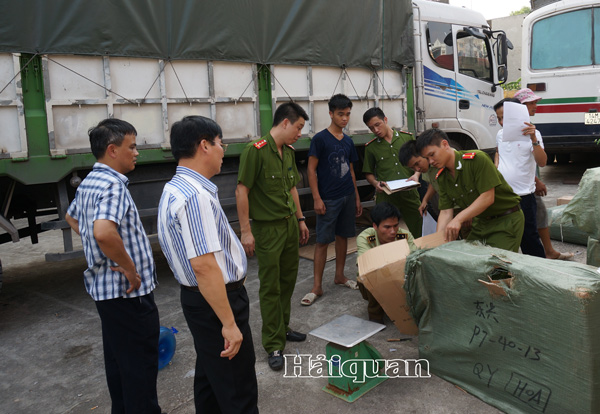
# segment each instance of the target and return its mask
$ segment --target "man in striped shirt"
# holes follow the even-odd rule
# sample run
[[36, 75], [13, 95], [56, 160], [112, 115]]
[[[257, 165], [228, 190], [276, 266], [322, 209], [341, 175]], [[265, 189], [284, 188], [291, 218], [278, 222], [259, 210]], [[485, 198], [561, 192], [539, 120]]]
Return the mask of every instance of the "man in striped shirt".
[[183, 312], [193, 337], [197, 355], [194, 384], [194, 396], [196, 413], [218, 413], [222, 412], [257, 413], [257, 384], [254, 366], [255, 356], [249, 320], [249, 300], [244, 284], [247, 268], [247, 259], [242, 245], [230, 225], [218, 199], [217, 188], [209, 179], [220, 172], [226, 145], [222, 143], [222, 131], [218, 124], [207, 118], [199, 116], [187, 116], [171, 127], [171, 150], [178, 163], [175, 177], [165, 185], [159, 206], [158, 225], [159, 242], [177, 281], [181, 284], [181, 300]]
[[95, 301], [101, 320], [106, 376], [112, 403], [112, 413], [160, 413], [156, 385], [158, 364], [159, 316], [152, 292], [157, 285], [156, 270], [150, 244], [142, 225], [137, 209], [127, 188], [128, 180], [124, 175], [134, 169], [138, 152], [136, 148], [136, 130], [130, 123], [116, 119], [106, 119], [90, 130], [89, 135], [92, 152], [97, 160], [92, 170], [78, 187], [75, 198], [68, 209], [66, 220], [75, 232], [81, 236], [88, 268], [84, 273], [84, 280], [87, 291]]

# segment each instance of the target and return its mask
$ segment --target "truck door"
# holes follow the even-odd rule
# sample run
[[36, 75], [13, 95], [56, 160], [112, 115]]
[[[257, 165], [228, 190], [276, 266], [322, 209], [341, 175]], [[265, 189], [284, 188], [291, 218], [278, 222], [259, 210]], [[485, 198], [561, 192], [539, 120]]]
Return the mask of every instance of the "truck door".
[[430, 128], [433, 123], [438, 123], [439, 128], [446, 129], [458, 128], [456, 120], [456, 110], [457, 89], [456, 89], [454, 48], [452, 38], [452, 25], [448, 23], [432, 22], [425, 22], [426, 50], [423, 54], [424, 105], [426, 121], [426, 128]]
[[494, 81], [493, 60], [489, 42], [485, 35], [478, 29], [458, 25], [454, 25], [453, 29], [455, 38], [456, 70], [456, 77], [457, 97], [456, 104], [458, 120], [462, 128], [477, 140], [480, 149], [495, 147], [495, 129], [497, 122], [492, 106], [503, 97], [502, 89], [498, 88], [497, 92], [491, 92]]

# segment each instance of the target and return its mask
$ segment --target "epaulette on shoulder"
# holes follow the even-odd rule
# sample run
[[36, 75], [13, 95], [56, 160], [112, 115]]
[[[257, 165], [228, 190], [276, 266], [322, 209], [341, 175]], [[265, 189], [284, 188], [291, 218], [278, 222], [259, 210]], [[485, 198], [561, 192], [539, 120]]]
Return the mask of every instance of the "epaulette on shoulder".
[[412, 133], [408, 131], [400, 130], [399, 132], [409, 135], [413, 136], [411, 135], [413, 135]]
[[440, 169], [437, 173], [435, 177], [436, 181], [440, 175], [445, 169], [445, 167], [444, 167]]
[[376, 241], [376, 236], [374, 235], [369, 235], [371, 236], [367, 236], [367, 241], [370, 243], [372, 243]]
[[365, 147], [369, 145], [371, 143], [377, 139], [377, 137], [374, 138], [365, 144]]
[[476, 155], [476, 153], [475, 152], [471, 152], [469, 153], [465, 153], [462, 155], [462, 159], [469, 160], [473, 160]]
[[265, 139], [263, 139], [254, 143], [254, 147], [258, 148], [256, 149], [261, 149], [263, 147], [267, 144], [267, 140]]
[[403, 233], [397, 233], [396, 236], [396, 240], [402, 240], [407, 238], [407, 235]]
[[287, 146], [288, 147], [293, 150], [295, 151], [295, 148], [290, 144], [286, 144]]

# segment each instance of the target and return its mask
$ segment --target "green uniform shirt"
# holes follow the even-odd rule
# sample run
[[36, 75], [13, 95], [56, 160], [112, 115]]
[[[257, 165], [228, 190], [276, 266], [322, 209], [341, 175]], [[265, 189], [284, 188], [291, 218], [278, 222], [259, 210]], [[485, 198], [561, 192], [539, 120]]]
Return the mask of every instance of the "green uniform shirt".
[[[451, 209], [457, 206], [462, 209], [467, 208], [483, 193], [495, 187], [495, 194], [494, 203], [476, 217], [484, 218], [499, 215], [519, 204], [521, 198], [515, 194], [502, 175], [494, 165], [488, 155], [481, 151], [471, 151], [455, 151], [455, 178], [449, 172], [443, 168], [437, 179], [440, 189], [440, 194], [439, 206], [440, 210]], [[469, 154], [474, 153], [473, 159], [463, 158], [463, 154]]]
[[439, 195], [440, 191], [439, 184], [436, 178], [437, 173], [440, 170], [432, 166], [430, 166], [428, 171], [424, 173], [421, 174], [421, 178], [426, 182], [432, 186]]
[[249, 143], [244, 149], [241, 155], [238, 177], [238, 182], [243, 184], [250, 189], [249, 196], [249, 215], [251, 219], [261, 221], [269, 221], [282, 219], [294, 215], [296, 206], [289, 190], [296, 186], [300, 178], [296, 167], [294, 150], [285, 144], [282, 149], [283, 157], [280, 157], [276, 144], [272, 137], [269, 133], [267, 136]]
[[[370, 227], [361, 232], [357, 237], [357, 256], [361, 255], [368, 250], [372, 248], [380, 245], [377, 235], [376, 228]], [[416, 250], [417, 248], [414, 243], [414, 239], [411, 233], [406, 230], [399, 228], [397, 232], [397, 240], [400, 239], [405, 238], [407, 241], [411, 252]]]
[[382, 181], [389, 181], [407, 178], [413, 175], [413, 171], [402, 165], [398, 159], [398, 154], [401, 146], [405, 143], [413, 139], [412, 133], [400, 132], [394, 130], [391, 144], [384, 139], [377, 137], [365, 145], [365, 154], [362, 172], [374, 174], [377, 180]]

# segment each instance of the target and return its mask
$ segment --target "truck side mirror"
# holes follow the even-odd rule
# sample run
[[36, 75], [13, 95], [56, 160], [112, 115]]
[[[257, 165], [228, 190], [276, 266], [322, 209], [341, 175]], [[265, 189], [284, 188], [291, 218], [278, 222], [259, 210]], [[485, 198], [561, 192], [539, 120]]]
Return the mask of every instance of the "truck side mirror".
[[496, 47], [497, 47], [496, 51], [497, 61], [498, 66], [507, 65], [508, 45], [508, 40], [505, 33], [500, 32], [502, 33], [498, 33], [497, 38]]

